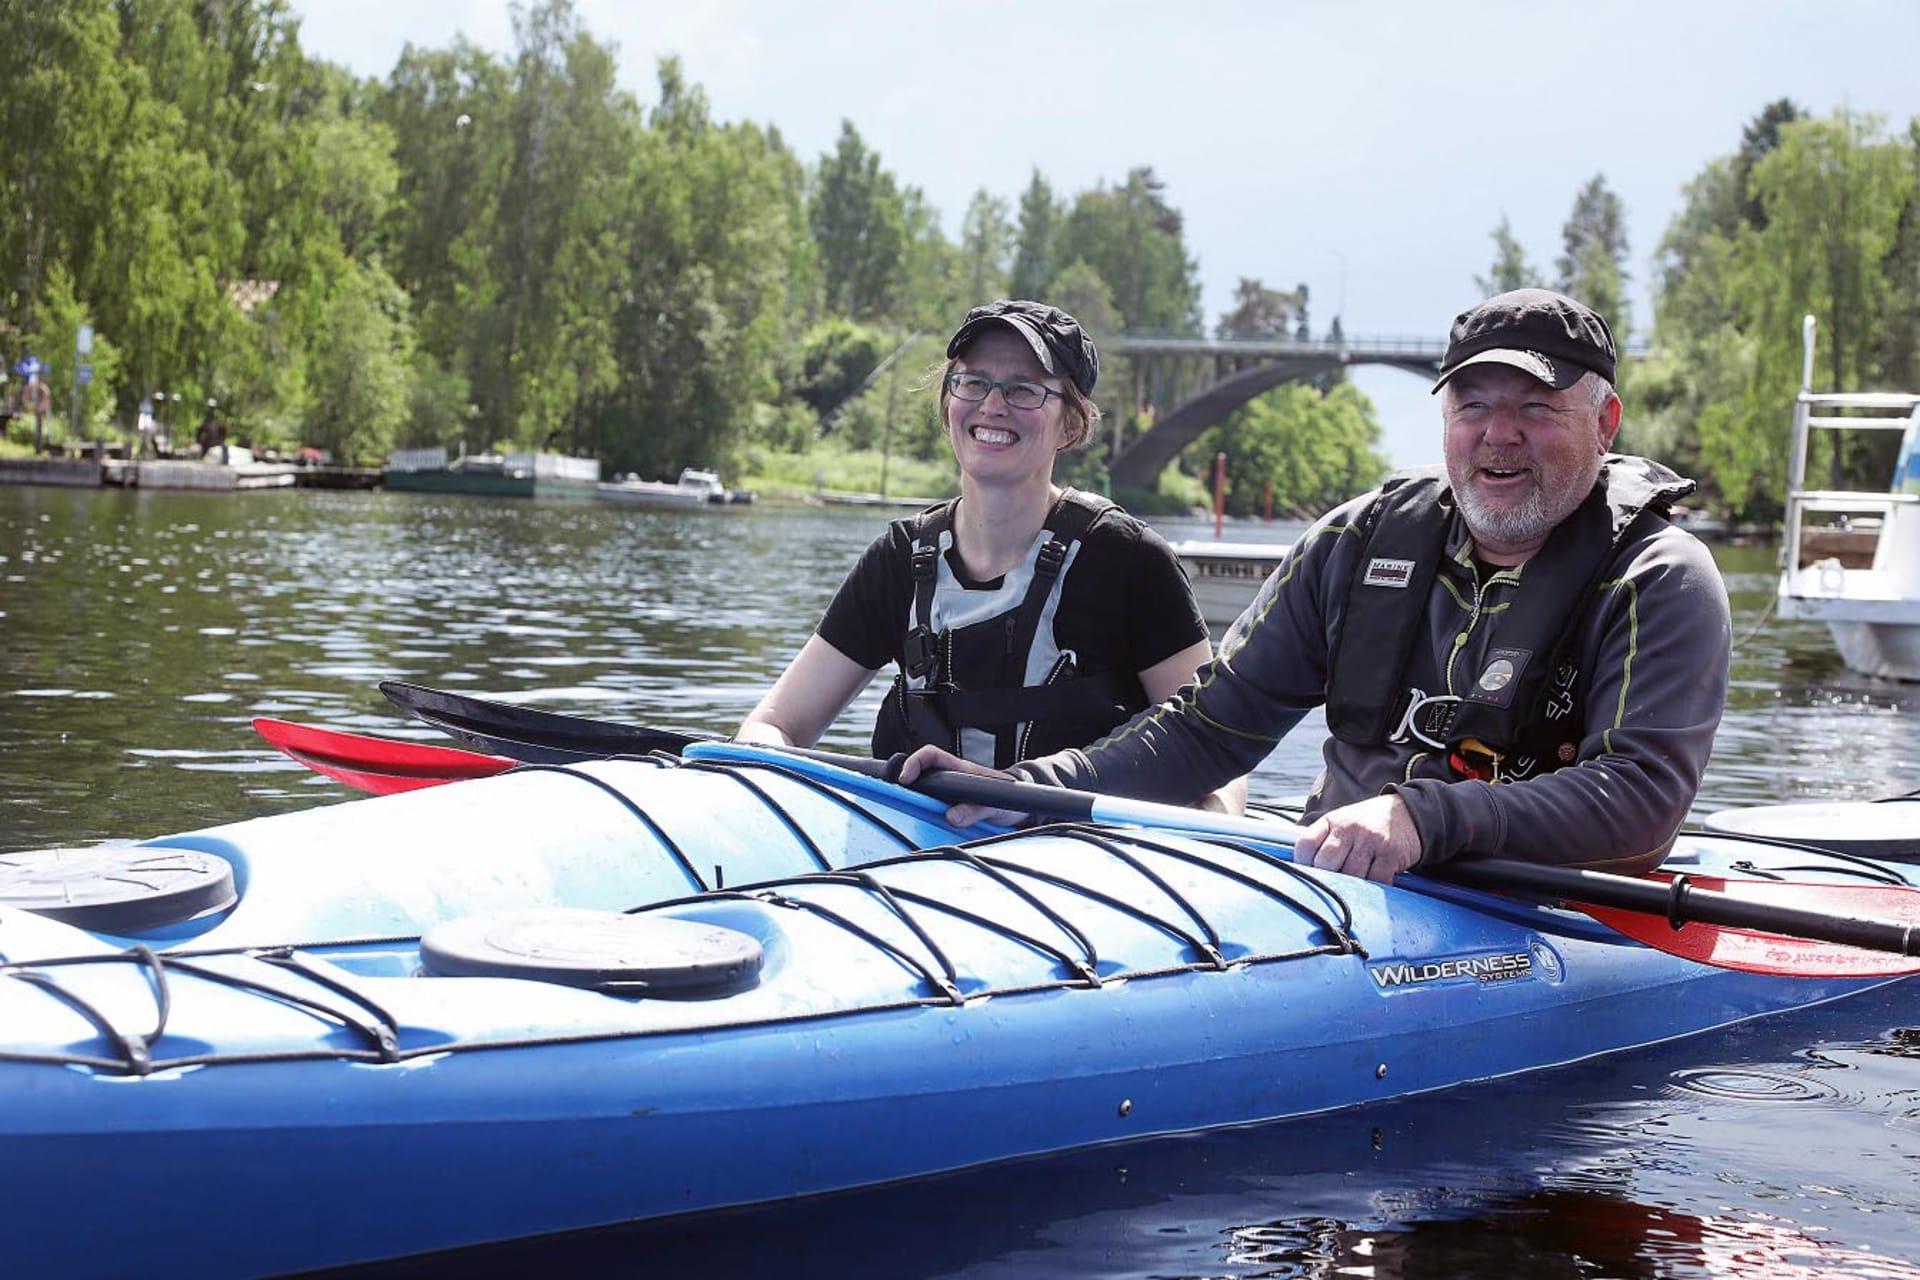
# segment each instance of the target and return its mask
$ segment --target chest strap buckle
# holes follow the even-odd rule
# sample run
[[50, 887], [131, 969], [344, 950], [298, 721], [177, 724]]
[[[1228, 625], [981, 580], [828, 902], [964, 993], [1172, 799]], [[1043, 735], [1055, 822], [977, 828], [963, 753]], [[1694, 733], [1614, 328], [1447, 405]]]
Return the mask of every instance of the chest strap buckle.
[[1446, 750], [1448, 733], [1463, 699], [1457, 695], [1428, 695], [1418, 688], [1409, 690], [1409, 700], [1397, 727], [1389, 737], [1389, 742], [1398, 743], [1416, 740], [1432, 748]]
[[906, 634], [904, 647], [905, 669], [910, 677], [917, 680], [927, 679], [934, 670], [938, 647], [936, 635], [927, 627], [914, 627]]

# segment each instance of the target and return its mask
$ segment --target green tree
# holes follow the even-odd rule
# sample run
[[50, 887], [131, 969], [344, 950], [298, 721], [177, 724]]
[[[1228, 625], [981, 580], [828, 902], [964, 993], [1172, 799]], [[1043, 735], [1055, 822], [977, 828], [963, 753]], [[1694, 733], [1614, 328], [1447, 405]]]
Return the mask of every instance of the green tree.
[[1887, 287], [1883, 319], [1876, 332], [1880, 346], [1876, 361], [1886, 385], [1907, 388], [1920, 387], [1920, 117], [1910, 121], [1904, 147], [1909, 173], [1906, 196], [1902, 203], [1892, 244], [1882, 265]]
[[754, 408], [777, 398], [780, 359], [796, 314], [787, 289], [796, 250], [789, 239], [802, 226], [794, 161], [777, 138], [750, 125], [716, 126], [703, 93], [686, 82], [676, 59], [659, 64], [660, 100], [644, 130], [635, 129], [613, 154], [623, 159], [613, 203], [618, 213], [605, 238], [618, 254], [610, 269], [612, 308], [609, 326], [612, 378], [584, 399], [579, 443], [597, 452], [610, 470], [667, 475], [688, 464], [722, 465], [741, 432], [756, 419]]
[[112, 4], [98, 0], [94, 3], [9, 6], [7, 39], [0, 41], [0, 121], [0, 192], [9, 216], [0, 219], [0, 286], [5, 315], [30, 342], [39, 330], [34, 307], [53, 265], [70, 264], [98, 215], [97, 157], [109, 154], [127, 112], [126, 70], [118, 58], [119, 34]]
[[[1917, 182], [1910, 141], [1885, 139], [1879, 120], [1842, 111], [1826, 119], [1802, 119], [1781, 124], [1751, 169], [1747, 190], [1737, 188], [1738, 158], [1717, 162], [1690, 186], [1688, 206], [1668, 230], [1657, 265], [1656, 354], [1668, 367], [1649, 361], [1649, 399], [1638, 409], [1651, 437], [1684, 451], [1686, 431], [1696, 434], [1699, 469], [1734, 512], [1760, 517], [1780, 509], [1785, 481], [1784, 434], [1801, 364], [1801, 316], [1818, 317], [1816, 389], [1852, 390], [1881, 384], [1887, 347], [1879, 339], [1894, 305], [1886, 272], [1899, 258], [1902, 218]], [[1812, 464], [1836, 478], [1885, 470], [1890, 442], [1852, 441], [1847, 454], [1831, 452], [1832, 437], [1822, 434]], [[1769, 134], [1765, 116], [1746, 131], [1746, 145]]]
[[490, 246], [496, 210], [512, 164], [510, 68], [459, 36], [448, 50], [406, 49], [371, 109], [392, 134], [398, 176], [395, 197], [389, 207], [385, 257], [394, 278], [411, 298], [420, 345], [442, 369], [459, 370], [462, 381], [478, 355], [471, 347], [473, 318], [496, 305], [500, 286]]
[[1116, 337], [1126, 331], [1127, 321], [1115, 300], [1111, 289], [1092, 266], [1083, 260], [1076, 260], [1057, 274], [1048, 293], [1048, 301], [1071, 314], [1097, 343], [1101, 338]]
[[1185, 455], [1191, 468], [1204, 471], [1218, 452], [1227, 454], [1226, 510], [1240, 516], [1265, 514], [1269, 486], [1274, 513], [1296, 517], [1317, 514], [1376, 484], [1387, 471], [1386, 459], [1375, 449], [1380, 431], [1371, 402], [1351, 384], [1342, 384], [1325, 393], [1307, 384], [1291, 383], [1257, 398], [1202, 434]]
[[513, 11], [517, 50], [513, 68], [513, 92], [504, 125], [511, 138], [508, 172], [492, 222], [488, 250], [498, 272], [497, 289], [475, 321], [479, 344], [468, 372], [481, 410], [481, 424], [493, 437], [536, 447], [559, 442], [579, 427], [574, 413], [582, 400], [609, 388], [616, 371], [608, 346], [615, 300], [608, 286], [615, 243], [610, 233], [617, 168], [609, 159], [621, 153], [638, 120], [632, 101], [616, 91], [612, 54], [583, 31], [568, 0], [548, 0], [535, 9]]
[[1165, 201], [1164, 186], [1148, 167], [1134, 169], [1122, 186], [1098, 188], [1078, 195], [1054, 248], [1057, 260], [1084, 260], [1111, 289], [1116, 306], [1135, 332], [1158, 332], [1197, 336], [1202, 330], [1197, 267], [1184, 246], [1182, 216]]
[[[1767, 217], [1762, 201], [1752, 186], [1752, 173], [1757, 164], [1780, 143], [1782, 129], [1806, 116], [1791, 100], [1783, 98], [1770, 103], [1744, 127], [1741, 144], [1732, 161], [1736, 189], [1741, 195], [1739, 214], [1741, 222], [1758, 230], [1765, 229]], [[1726, 234], [1733, 234], [1733, 226], [1728, 226]]]
[[332, 451], [337, 460], [352, 463], [378, 463], [395, 443], [411, 406], [412, 347], [406, 294], [375, 264], [348, 263], [333, 291], [313, 337], [310, 361], [314, 394], [304, 424], [303, 441]]
[[887, 316], [903, 268], [907, 239], [904, 202], [892, 175], [882, 168], [879, 155], [867, 149], [852, 121], [844, 121], [835, 152], [821, 159], [810, 211], [811, 228], [818, 250], [822, 286], [830, 309], [853, 321]]
[[826, 416], [860, 390], [891, 346], [884, 332], [834, 316], [827, 319], [809, 331], [802, 340], [801, 375], [794, 387], [795, 394], [819, 415]]
[[946, 239], [937, 210], [927, 202], [921, 189], [912, 186], [902, 191], [899, 203], [903, 248], [896, 279], [887, 296], [884, 317], [911, 329], [949, 329], [959, 314], [983, 299], [971, 295], [966, 280], [969, 270], [959, 249]]
[[1220, 316], [1215, 329], [1216, 337], [1223, 339], [1250, 340], [1285, 340], [1293, 337], [1307, 322], [1304, 286], [1291, 293], [1266, 288], [1261, 280], [1242, 277], [1237, 284], [1232, 309]]
[[1582, 301], [1607, 320], [1618, 342], [1624, 343], [1630, 328], [1625, 299], [1628, 249], [1624, 207], [1618, 196], [1608, 189], [1603, 176], [1595, 175], [1579, 193], [1563, 230], [1563, 252], [1556, 264], [1559, 290]]
[[962, 222], [957, 264], [961, 273], [960, 296], [981, 302], [1005, 295], [1015, 230], [1009, 220], [1006, 202], [982, 189], [974, 193]]
[[1011, 297], [1046, 301], [1056, 273], [1054, 246], [1064, 216], [1050, 186], [1036, 168], [1021, 199], [1015, 251], [1008, 287]]
[[1496, 245], [1495, 258], [1488, 277], [1476, 277], [1476, 285], [1484, 296], [1491, 296], [1520, 288], [1539, 287], [1542, 283], [1538, 274], [1527, 260], [1524, 249], [1513, 232], [1509, 218], [1503, 214], [1499, 225], [1491, 235]]
[[[1817, 389], [1852, 390], [1875, 384], [1879, 373], [1874, 335], [1888, 302], [1884, 264], [1897, 241], [1900, 216], [1914, 184], [1914, 169], [1902, 143], [1883, 140], [1881, 119], [1842, 111], [1827, 119], [1801, 121], [1782, 127], [1780, 144], [1755, 166], [1751, 179], [1765, 213], [1765, 226], [1740, 239], [1744, 318], [1758, 339], [1763, 379], [1752, 386], [1738, 428], [1757, 433], [1778, 422], [1800, 372], [1800, 316], [1813, 313], [1819, 321]], [[1892, 456], [1870, 440], [1858, 440], [1851, 461], [1881, 471]], [[1849, 456], [1832, 455], [1830, 479], [1837, 488], [1848, 470]]]

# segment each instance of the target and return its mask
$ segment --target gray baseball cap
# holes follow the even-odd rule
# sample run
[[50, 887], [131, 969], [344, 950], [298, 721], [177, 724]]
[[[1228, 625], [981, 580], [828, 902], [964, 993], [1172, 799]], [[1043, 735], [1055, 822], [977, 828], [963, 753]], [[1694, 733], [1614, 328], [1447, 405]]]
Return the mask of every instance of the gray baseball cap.
[[1099, 373], [1099, 358], [1095, 345], [1072, 316], [1057, 307], [1033, 301], [1003, 299], [972, 308], [946, 346], [947, 358], [957, 357], [987, 328], [1001, 325], [1019, 334], [1030, 346], [1042, 367], [1050, 374], [1068, 379], [1085, 395], [1091, 395]]

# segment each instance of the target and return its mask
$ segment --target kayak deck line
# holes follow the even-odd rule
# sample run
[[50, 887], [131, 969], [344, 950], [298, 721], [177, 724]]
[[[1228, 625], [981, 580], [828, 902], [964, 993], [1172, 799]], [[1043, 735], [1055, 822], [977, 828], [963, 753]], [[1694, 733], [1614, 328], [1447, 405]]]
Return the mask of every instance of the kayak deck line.
[[[1219, 840], [1166, 841], [1070, 822], [732, 889], [716, 889], [631, 909], [626, 916], [719, 921], [727, 903], [766, 917], [807, 917], [852, 948], [891, 962], [908, 980], [903, 988], [889, 982], [877, 998], [841, 1000], [821, 1009], [728, 1016], [724, 1000], [686, 1001], [640, 989], [596, 992], [610, 1009], [569, 1029], [455, 1039], [411, 1026], [394, 995], [406, 986], [445, 986], [432, 976], [371, 977], [355, 968], [415, 972], [423, 938], [393, 938], [274, 948], [208, 948], [172, 955], [142, 945], [121, 952], [53, 955], [0, 963], [0, 975], [13, 976], [81, 1014], [112, 1053], [0, 1050], [0, 1061], [86, 1068], [105, 1074], [144, 1076], [191, 1067], [315, 1061], [397, 1064], [424, 1056], [773, 1027], [972, 1002], [1343, 955], [1365, 962], [1368, 950], [1354, 937], [1352, 905], [1331, 884], [1253, 845]], [[209, 987], [256, 998], [266, 1007], [298, 1012], [320, 1027], [270, 1049], [168, 1053], [169, 1023], [208, 998]], [[1239, 892], [1263, 899], [1282, 914], [1286, 947], [1234, 940], [1195, 898]], [[1034, 959], [997, 980], [954, 958], [965, 951], [942, 937], [969, 937], [977, 930]], [[1057, 859], [1064, 843], [1095, 851], [1095, 873], [1118, 881], [1102, 890], [1034, 861], [995, 852], [1009, 845], [1040, 846]], [[1158, 939], [1151, 964], [1115, 959], [1105, 944], [1131, 931], [1128, 920]], [[796, 933], [756, 920], [763, 946]], [[127, 974], [151, 1003], [126, 1001]], [[1195, 881], [1185, 888], [1172, 883], [1176, 871]]]

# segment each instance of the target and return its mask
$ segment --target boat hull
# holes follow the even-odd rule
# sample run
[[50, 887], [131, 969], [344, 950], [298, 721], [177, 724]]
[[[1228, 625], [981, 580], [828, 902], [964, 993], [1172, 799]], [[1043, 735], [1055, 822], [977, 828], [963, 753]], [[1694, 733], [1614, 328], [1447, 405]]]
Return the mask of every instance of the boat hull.
[[1778, 610], [1783, 618], [1825, 623], [1843, 663], [1850, 669], [1869, 676], [1906, 681], [1920, 681], [1920, 597], [1903, 592], [1884, 570], [1848, 569], [1830, 563], [1807, 566], [1785, 576], [1779, 593]]
[[448, 471], [388, 471], [384, 477], [383, 484], [389, 491], [500, 497], [587, 499], [595, 496], [595, 485], [560, 478], [488, 472]]
[[1235, 621], [1248, 607], [1262, 585], [1282, 561], [1288, 548], [1285, 544], [1251, 543], [1230, 543], [1190, 540], [1173, 544], [1174, 551], [1187, 574], [1203, 616], [1210, 627], [1223, 628]]
[[631, 505], [672, 508], [703, 508], [714, 503], [707, 493], [661, 482], [632, 481], [628, 482], [602, 482], [597, 487], [594, 496], [599, 499]]
[[[810, 763], [708, 765], [629, 761], [530, 771], [167, 838], [147, 847], [210, 850], [237, 867], [239, 902], [160, 937], [102, 937], [71, 924], [1, 907], [0, 1192], [20, 1222], [11, 1257], [25, 1274], [108, 1275], [136, 1256], [145, 1270], [209, 1277], [272, 1274], [864, 1186], [1041, 1153], [1321, 1112], [1574, 1062], [1852, 993], [1862, 981], [1772, 978], [1701, 967], [1632, 943], [1584, 916], [1411, 879], [1394, 888], [1293, 867], [1285, 824], [1270, 847], [1135, 830], [1051, 828], [953, 844], [926, 798]], [[533, 903], [640, 910], [634, 920], [688, 922], [753, 939], [762, 963], [750, 982], [722, 993], [671, 999], [506, 976], [436, 977], [432, 936], [445, 923]], [[1689, 840], [1679, 858], [1699, 870], [1770, 861], [1766, 847], [1738, 840]], [[1795, 875], [1819, 877], [1823, 861], [1795, 850]], [[523, 816], [566, 811], [566, 825]]]

